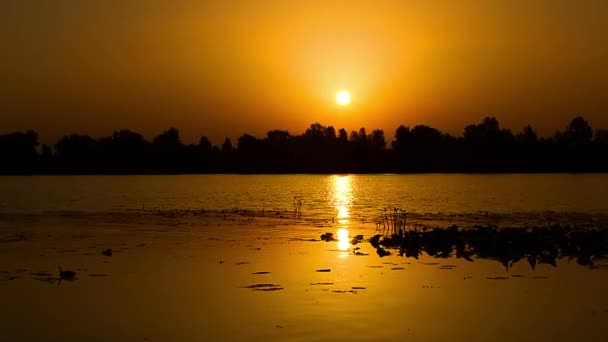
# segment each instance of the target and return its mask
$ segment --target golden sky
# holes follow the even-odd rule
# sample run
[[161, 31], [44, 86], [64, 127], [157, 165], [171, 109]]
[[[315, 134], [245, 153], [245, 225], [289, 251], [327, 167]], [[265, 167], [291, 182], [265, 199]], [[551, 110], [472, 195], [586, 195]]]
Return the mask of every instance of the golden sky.
[[[298, 134], [314, 121], [354, 130], [360, 127], [385, 129], [387, 136], [392, 136], [397, 125], [427, 124], [458, 135], [466, 124], [477, 122], [486, 115], [495, 115], [504, 126], [517, 130], [529, 122], [546, 135], [564, 126], [576, 113], [586, 116], [594, 127], [608, 127], [608, 0], [543, 0], [375, 1], [187, 0], [3, 0], [0, 11], [0, 132], [31, 128], [36, 129], [47, 142], [72, 131], [104, 136], [119, 128], [131, 128], [151, 137], [172, 125], [181, 129], [185, 141], [194, 142], [203, 133], [218, 143], [225, 136], [235, 137], [247, 131], [261, 136], [269, 129], [282, 128]], [[335, 103], [335, 94], [340, 89], [349, 90], [353, 102], [342, 108]]]

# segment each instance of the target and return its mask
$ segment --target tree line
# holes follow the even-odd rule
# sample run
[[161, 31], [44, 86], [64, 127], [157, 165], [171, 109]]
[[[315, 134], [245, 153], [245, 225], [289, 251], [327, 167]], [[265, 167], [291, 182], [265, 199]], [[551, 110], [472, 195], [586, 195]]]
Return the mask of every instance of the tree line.
[[185, 144], [181, 141], [178, 129], [172, 127], [148, 142], [141, 134], [128, 130], [119, 130], [109, 136], [96, 139], [88, 135], [74, 134], [63, 136], [53, 145], [40, 145], [36, 131], [18, 132], [0, 135], [0, 174], [168, 174], [191, 173], [399, 173], [432, 172], [501, 173], [506, 172], [608, 172], [608, 129], [594, 130], [584, 118], [579, 116], [575, 118], [562, 130], [549, 137], [540, 137], [530, 125], [515, 133], [501, 127], [496, 117], [486, 117], [479, 123], [466, 126], [461, 136], [454, 136], [425, 125], [411, 127], [399, 126], [389, 144], [383, 130], [377, 129], [369, 132], [364, 128], [349, 133], [345, 130], [314, 123], [300, 135], [292, 135], [286, 130], [270, 130], [263, 139], [246, 133], [240, 136], [235, 144], [227, 137], [221, 145], [213, 145], [206, 136], [202, 136], [197, 144]]

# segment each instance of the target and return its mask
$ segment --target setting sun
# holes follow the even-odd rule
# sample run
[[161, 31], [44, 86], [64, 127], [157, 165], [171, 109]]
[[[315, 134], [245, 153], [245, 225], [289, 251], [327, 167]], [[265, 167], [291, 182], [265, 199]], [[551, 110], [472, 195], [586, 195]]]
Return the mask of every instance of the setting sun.
[[344, 106], [349, 104], [351, 100], [351, 98], [349, 92], [345, 91], [339, 91], [336, 95], [336, 100], [339, 105]]

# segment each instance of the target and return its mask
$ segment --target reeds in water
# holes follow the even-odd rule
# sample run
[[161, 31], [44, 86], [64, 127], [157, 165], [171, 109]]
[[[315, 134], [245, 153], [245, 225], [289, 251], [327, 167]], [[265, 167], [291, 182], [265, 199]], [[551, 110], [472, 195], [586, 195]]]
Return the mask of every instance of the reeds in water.
[[407, 212], [402, 209], [394, 207], [393, 208], [387, 207], [381, 211], [380, 220], [377, 224], [377, 228], [376, 230], [385, 236], [402, 235], [405, 230], [406, 224]]
[[303, 203], [303, 197], [301, 196], [294, 196], [293, 201], [294, 215], [297, 216], [301, 216], [301, 211]]

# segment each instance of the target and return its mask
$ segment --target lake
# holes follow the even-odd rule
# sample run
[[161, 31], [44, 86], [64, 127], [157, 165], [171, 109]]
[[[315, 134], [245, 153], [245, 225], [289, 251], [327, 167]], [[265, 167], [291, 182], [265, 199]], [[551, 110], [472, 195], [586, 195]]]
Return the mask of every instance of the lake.
[[[5, 340], [120, 341], [168, 340], [371, 341], [397, 339], [444, 341], [541, 341], [608, 341], [608, 254], [608, 200], [608, 174], [537, 174], [491, 175], [427, 174], [423, 175], [249, 175], [0, 177], [0, 299], [5, 309], [0, 319], [0, 330]], [[57, 266], [76, 272], [74, 280], [60, 275]]]
[[431, 174], [425, 175], [205, 175], [167, 176], [68, 176], [0, 177], [0, 213], [37, 213], [59, 211], [86, 212], [117, 212], [133, 210], [220, 210], [241, 209], [259, 211], [293, 210], [296, 195], [302, 200], [301, 211], [311, 217], [331, 218], [346, 210], [354, 217], [371, 218], [378, 215], [380, 209], [396, 207], [417, 215], [450, 215], [456, 217], [475, 214], [534, 215], [545, 213], [573, 213], [603, 216], [608, 214], [608, 174], [530, 174], [496, 175]]

